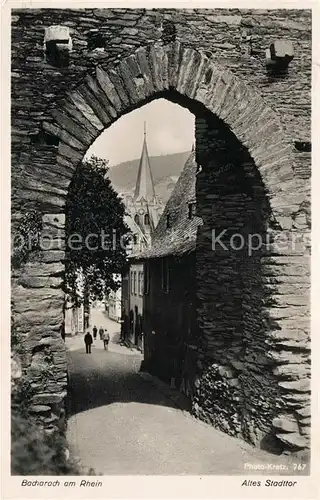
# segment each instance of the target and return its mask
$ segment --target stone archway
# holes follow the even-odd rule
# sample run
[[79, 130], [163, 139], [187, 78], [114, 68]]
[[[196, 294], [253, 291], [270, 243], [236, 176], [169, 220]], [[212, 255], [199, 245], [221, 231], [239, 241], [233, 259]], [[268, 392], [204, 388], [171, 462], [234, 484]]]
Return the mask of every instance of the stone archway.
[[[52, 121], [43, 122], [44, 131], [60, 139], [56, 159], [56, 169], [70, 179], [77, 165], [96, 138], [121, 116], [159, 97], [165, 97], [191, 109], [195, 104], [222, 120], [238, 140], [248, 151], [262, 179], [274, 219], [275, 231], [290, 229], [299, 204], [295, 200], [295, 190], [296, 182], [293, 171], [292, 147], [287, 141], [281, 127], [278, 114], [267, 106], [260, 95], [246, 85], [225, 68], [218, 67], [212, 58], [203, 52], [194, 50], [176, 42], [172, 44], [143, 47], [113, 67], [96, 66], [94, 74], [88, 74], [76, 88], [67, 92], [51, 111]], [[32, 292], [34, 302], [39, 301], [39, 291], [56, 288], [54, 296], [52, 291], [48, 292], [48, 302], [42, 325], [40, 319], [29, 338], [31, 365], [33, 356], [32, 351], [36, 345], [50, 346], [54, 352], [54, 363], [56, 367], [53, 384], [49, 384], [47, 392], [36, 398], [35, 403], [59, 407], [65, 396], [65, 382], [63, 378], [66, 368], [64, 353], [56, 334], [58, 325], [61, 320], [63, 298], [59, 287], [63, 270], [63, 256], [55, 254], [52, 250], [43, 252], [44, 264], [28, 263], [23, 274], [19, 279], [16, 295], [26, 292], [19, 289], [19, 283], [28, 286], [28, 279], [38, 279], [39, 287]], [[292, 329], [289, 316], [298, 317], [302, 315], [296, 309], [299, 290], [295, 291], [289, 302], [290, 308], [278, 296], [286, 297], [291, 294], [284, 289], [290, 281], [275, 279], [277, 289], [273, 292], [276, 300], [280, 301], [281, 315], [276, 308], [279, 336], [272, 331], [278, 342], [273, 362], [288, 364], [292, 352], [298, 347], [295, 339], [292, 345], [292, 335], [304, 342], [306, 335], [305, 327]], [[300, 256], [298, 264], [295, 255], [272, 255], [268, 263], [270, 276], [279, 276], [279, 269], [284, 269], [281, 275], [292, 278], [297, 271], [302, 275], [308, 269], [308, 260]], [[43, 231], [52, 234], [57, 242], [64, 239], [64, 218], [63, 211], [67, 188], [66, 184], [62, 189], [57, 185], [57, 213], [45, 214]], [[290, 409], [278, 425], [292, 436], [283, 438], [302, 448], [306, 445], [306, 440], [301, 434]], [[28, 311], [22, 320], [23, 328], [31, 328], [33, 319]], [[297, 389], [290, 381], [281, 386], [290, 394]], [[299, 411], [309, 402], [307, 397], [296, 405]], [[297, 375], [300, 361], [296, 358], [293, 363]], [[283, 383], [281, 377], [284, 372], [278, 367], [279, 383]], [[307, 386], [301, 391], [308, 392]], [[294, 374], [293, 380], [299, 378]]]
[[[188, 106], [188, 102], [196, 102], [223, 120], [241, 143], [247, 148], [259, 171], [269, 195], [270, 204], [281, 227], [282, 205], [279, 200], [287, 186], [291, 188], [294, 181], [293, 168], [292, 147], [286, 140], [277, 113], [267, 106], [259, 94], [242, 82], [226, 68], [218, 67], [214, 61], [203, 52], [185, 47], [178, 41], [164, 46], [160, 44], [141, 48], [112, 68], [104, 68], [98, 65], [93, 75], [88, 75], [75, 89], [68, 92], [52, 111], [53, 122], [45, 122], [43, 126], [46, 131], [60, 139], [57, 162], [64, 169], [72, 170], [99, 134], [123, 115], [160, 96], [170, 99], [170, 93], [175, 92], [181, 105]], [[287, 203], [285, 213], [289, 208]]]

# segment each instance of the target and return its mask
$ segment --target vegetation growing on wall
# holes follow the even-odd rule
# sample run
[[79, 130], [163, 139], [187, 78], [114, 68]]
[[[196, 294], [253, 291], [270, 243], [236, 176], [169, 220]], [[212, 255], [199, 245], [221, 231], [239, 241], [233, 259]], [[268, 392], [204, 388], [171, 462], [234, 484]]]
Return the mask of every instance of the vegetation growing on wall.
[[11, 471], [13, 475], [75, 475], [79, 474], [79, 468], [75, 462], [67, 459], [66, 452], [66, 443], [65, 439], [62, 435], [56, 436], [45, 435], [43, 430], [30, 415], [22, 414], [17, 409], [12, 410], [11, 427]]
[[83, 279], [82, 286], [90, 295], [92, 299], [102, 299], [105, 294], [120, 287], [113, 275], [121, 274], [126, 266], [126, 252], [125, 248], [130, 232], [124, 222], [125, 208], [120, 198], [112, 186], [107, 174], [108, 169], [106, 160], [92, 156], [90, 159], [79, 164], [70, 186], [66, 206], [66, 254], [65, 291], [72, 298], [74, 303], [78, 304], [83, 301], [83, 294], [79, 293], [79, 272]]
[[77, 474], [79, 473], [77, 466], [72, 460], [68, 460], [65, 453], [66, 447], [66, 441], [64, 436], [55, 432], [54, 435], [46, 435], [44, 430], [30, 410], [35, 391], [28, 376], [26, 368], [22, 367], [21, 358], [23, 355], [23, 340], [16, 329], [12, 319], [11, 326], [11, 347], [13, 363], [11, 390], [11, 471], [13, 475], [54, 475]]
[[30, 411], [34, 391], [25, 372], [23, 371], [19, 380], [13, 384], [11, 399], [11, 471], [13, 475], [74, 475], [79, 474], [79, 468], [75, 461], [67, 458], [66, 451], [66, 440], [64, 436], [56, 432], [51, 435], [46, 434]]

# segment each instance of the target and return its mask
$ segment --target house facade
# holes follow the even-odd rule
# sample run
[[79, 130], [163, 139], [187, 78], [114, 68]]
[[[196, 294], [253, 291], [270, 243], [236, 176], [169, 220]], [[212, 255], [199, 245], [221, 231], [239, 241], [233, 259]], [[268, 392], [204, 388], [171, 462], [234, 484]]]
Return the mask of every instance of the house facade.
[[125, 277], [126, 285], [123, 289], [123, 300], [124, 308], [123, 337], [126, 342], [137, 347], [142, 350], [143, 344], [142, 334], [143, 302], [143, 263], [137, 263], [133, 261], [130, 265], [129, 271]]
[[122, 309], [121, 304], [121, 295], [122, 297], [121, 287], [120, 287], [115, 291], [110, 291], [110, 292], [106, 298], [106, 311], [109, 318], [110, 319], [114, 321], [119, 322], [121, 321], [121, 313]]
[[84, 333], [84, 306], [80, 305], [79, 307], [74, 307], [66, 301], [65, 310], [64, 320], [65, 330], [65, 335], [72, 336]]
[[195, 252], [197, 229], [202, 220], [196, 216], [195, 191], [196, 173], [197, 167], [193, 151], [187, 161], [153, 235], [151, 248], [139, 257], [144, 261], [144, 365], [147, 370], [172, 386], [191, 396], [195, 373], [195, 358], [194, 351], [197, 334], [195, 315], [196, 293], [195, 281], [196, 263]]
[[71, 295], [65, 294], [64, 310], [64, 332], [66, 336], [72, 336], [84, 333], [86, 329], [89, 325], [90, 319], [90, 307], [84, 284], [84, 278], [80, 269], [77, 273], [76, 288], [76, 292], [79, 297], [81, 297], [82, 301], [80, 304], [76, 305], [73, 301]]

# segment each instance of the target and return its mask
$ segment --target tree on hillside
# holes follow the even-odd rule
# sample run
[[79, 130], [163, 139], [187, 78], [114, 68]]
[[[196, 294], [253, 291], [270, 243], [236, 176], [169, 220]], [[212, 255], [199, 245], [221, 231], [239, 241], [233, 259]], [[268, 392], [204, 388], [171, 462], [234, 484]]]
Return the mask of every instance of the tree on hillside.
[[66, 206], [66, 265], [64, 287], [75, 306], [84, 301], [84, 296], [79, 285], [79, 276], [82, 276], [82, 288], [90, 295], [91, 299], [102, 299], [104, 294], [116, 289], [120, 286], [115, 277], [116, 274], [120, 274], [125, 270], [127, 263], [125, 246], [130, 237], [129, 228], [124, 224], [125, 207], [112, 185], [107, 173], [108, 169], [106, 160], [91, 156], [91, 158], [79, 164], [69, 188]]

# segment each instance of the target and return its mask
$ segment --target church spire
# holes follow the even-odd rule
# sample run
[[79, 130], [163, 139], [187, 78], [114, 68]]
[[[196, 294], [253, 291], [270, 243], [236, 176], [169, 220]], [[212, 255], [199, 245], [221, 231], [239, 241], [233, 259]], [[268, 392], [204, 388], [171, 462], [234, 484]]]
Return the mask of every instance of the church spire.
[[144, 122], [144, 138], [142, 152], [140, 160], [138, 174], [137, 179], [134, 196], [134, 200], [139, 200], [137, 199], [143, 198], [147, 200], [152, 200], [155, 196], [154, 185], [152, 175], [150, 163], [147, 147], [146, 136], [146, 122]]

